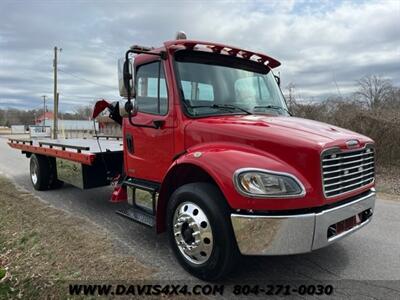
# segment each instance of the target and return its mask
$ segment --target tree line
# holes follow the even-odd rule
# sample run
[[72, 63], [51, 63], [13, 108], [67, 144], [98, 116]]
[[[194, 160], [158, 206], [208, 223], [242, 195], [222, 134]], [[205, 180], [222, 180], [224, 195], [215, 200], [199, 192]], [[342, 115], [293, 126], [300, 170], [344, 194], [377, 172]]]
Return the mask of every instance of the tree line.
[[294, 116], [315, 120], [327, 123], [351, 130], [365, 135], [373, 139], [376, 143], [377, 159], [377, 163], [378, 167], [400, 167], [400, 88], [393, 85], [391, 81], [375, 75], [362, 77], [357, 83], [357, 90], [353, 93], [345, 97], [341, 96], [331, 97], [321, 102], [316, 102], [310, 103], [299, 101], [297, 97], [294, 84], [289, 84], [286, 88], [286, 97], [288, 104], [290, 110]]
[[[5, 126], [9, 127], [12, 125], [31, 125], [35, 124], [35, 120], [42, 116], [44, 110], [42, 109], [23, 110], [12, 108], [8, 108], [4, 109], [0, 109], [0, 126]], [[89, 120], [91, 115], [92, 109], [92, 105], [85, 105], [83, 106], [79, 106], [73, 109], [73, 112], [59, 113], [59, 119], [72, 120]]]
[[[369, 76], [365, 76], [357, 81], [357, 90], [353, 93], [345, 96], [339, 95], [330, 97], [325, 100], [318, 103], [323, 105], [326, 102], [339, 102], [343, 101], [352, 103], [371, 110], [387, 108], [387, 109], [400, 108], [400, 88], [394, 85], [391, 80], [375, 75], [371, 75]], [[300, 106], [314, 105], [315, 103], [312, 104], [300, 103], [296, 94], [296, 85], [293, 83], [289, 83], [285, 89], [286, 99], [289, 106], [295, 111]]]

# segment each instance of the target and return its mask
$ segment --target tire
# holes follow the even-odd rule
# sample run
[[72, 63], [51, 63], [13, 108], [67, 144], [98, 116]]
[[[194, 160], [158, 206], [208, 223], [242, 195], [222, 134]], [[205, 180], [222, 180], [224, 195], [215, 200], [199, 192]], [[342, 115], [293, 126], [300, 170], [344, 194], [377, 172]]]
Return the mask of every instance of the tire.
[[190, 183], [179, 188], [173, 193], [167, 207], [167, 229], [170, 245], [178, 261], [184, 269], [194, 276], [206, 281], [214, 281], [223, 278], [231, 271], [239, 257], [239, 253], [234, 236], [229, 214], [230, 210], [224, 197], [216, 186], [209, 183]]
[[37, 190], [41, 191], [58, 188], [62, 186], [63, 182], [58, 180], [57, 177], [55, 158], [44, 156], [42, 155], [32, 154], [30, 160], [30, 176], [33, 187]]
[[30, 160], [30, 175], [32, 184], [35, 189], [41, 191], [49, 189], [50, 185], [50, 166], [47, 157], [45, 156], [40, 155], [32, 154]]
[[49, 162], [50, 168], [50, 189], [57, 189], [61, 188], [64, 184], [64, 182], [59, 180], [57, 176], [57, 174], [56, 159], [53, 157], [47, 157]]

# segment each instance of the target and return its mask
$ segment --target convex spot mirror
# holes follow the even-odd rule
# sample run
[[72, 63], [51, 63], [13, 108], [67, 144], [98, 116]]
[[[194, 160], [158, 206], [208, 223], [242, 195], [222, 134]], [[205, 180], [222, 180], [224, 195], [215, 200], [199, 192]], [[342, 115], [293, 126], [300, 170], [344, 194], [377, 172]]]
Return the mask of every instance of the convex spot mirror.
[[129, 115], [128, 111], [129, 112], [130, 112], [131, 117], [136, 116], [138, 111], [138, 107], [137, 104], [136, 99], [132, 99], [129, 103], [129, 101], [125, 102], [125, 104], [124, 109], [126, 113], [123, 115]]

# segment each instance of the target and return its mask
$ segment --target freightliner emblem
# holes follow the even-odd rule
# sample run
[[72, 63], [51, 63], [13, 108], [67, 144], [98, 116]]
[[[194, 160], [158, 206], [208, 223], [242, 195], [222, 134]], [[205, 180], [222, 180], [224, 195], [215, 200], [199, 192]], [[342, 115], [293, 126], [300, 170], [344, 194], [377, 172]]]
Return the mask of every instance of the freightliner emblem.
[[359, 145], [359, 141], [354, 139], [355, 140], [350, 140], [346, 141], [346, 144], [347, 148], [353, 148], [358, 146]]

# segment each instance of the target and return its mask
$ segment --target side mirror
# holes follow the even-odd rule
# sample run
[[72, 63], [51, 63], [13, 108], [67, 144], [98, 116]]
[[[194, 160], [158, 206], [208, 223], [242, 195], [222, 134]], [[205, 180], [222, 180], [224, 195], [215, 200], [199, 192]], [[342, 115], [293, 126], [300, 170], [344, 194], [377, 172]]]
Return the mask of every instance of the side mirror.
[[279, 87], [280, 85], [280, 77], [278, 75], [274, 75], [274, 77], [278, 85]]
[[137, 104], [135, 99], [134, 78], [133, 65], [134, 67], [134, 61], [131, 57], [127, 62], [124, 57], [118, 60], [118, 74], [119, 90], [120, 96], [124, 98], [128, 98], [128, 90], [130, 90], [130, 101], [127, 101], [124, 108], [126, 112], [130, 112], [132, 117], [137, 114], [138, 110]]
[[131, 93], [131, 97], [134, 97], [134, 85], [133, 64], [133, 59], [130, 59], [128, 65], [125, 64], [125, 58], [120, 58], [118, 61], [118, 77], [119, 89], [119, 93], [121, 97], [126, 98], [128, 97], [128, 89], [130, 89]]

